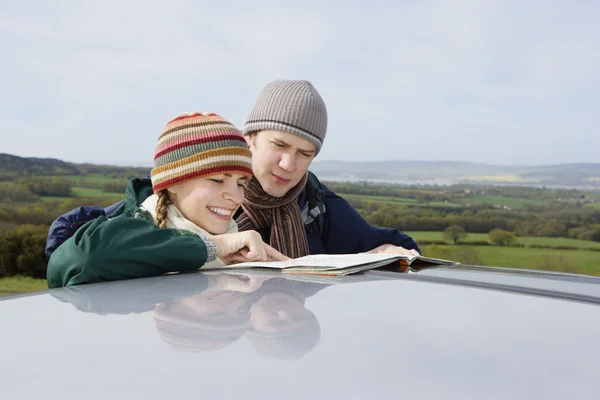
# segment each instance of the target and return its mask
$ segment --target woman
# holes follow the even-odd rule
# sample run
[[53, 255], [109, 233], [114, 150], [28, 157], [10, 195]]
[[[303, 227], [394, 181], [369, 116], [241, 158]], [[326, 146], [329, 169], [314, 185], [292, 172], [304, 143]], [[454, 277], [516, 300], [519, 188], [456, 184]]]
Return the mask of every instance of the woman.
[[110, 219], [101, 216], [83, 225], [51, 255], [47, 270], [48, 288], [160, 275], [165, 273], [194, 271], [201, 267], [227, 264], [238, 261], [264, 261], [289, 259], [260, 240], [260, 235], [254, 231], [239, 232], [232, 217], [244, 200], [243, 184], [252, 178], [251, 154], [240, 131], [229, 122], [214, 113], [193, 112], [180, 115], [168, 123], [159, 138], [156, 146], [151, 179], [134, 179], [127, 185], [125, 201]]

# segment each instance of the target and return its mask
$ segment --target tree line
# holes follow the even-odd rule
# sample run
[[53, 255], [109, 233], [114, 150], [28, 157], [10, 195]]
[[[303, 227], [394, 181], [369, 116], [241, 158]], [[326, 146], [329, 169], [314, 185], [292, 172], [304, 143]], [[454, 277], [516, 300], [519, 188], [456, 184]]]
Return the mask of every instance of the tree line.
[[513, 232], [518, 236], [559, 237], [596, 241], [600, 241], [600, 209], [574, 209], [567, 206], [562, 207], [536, 208], [536, 211], [530, 211], [527, 207], [516, 211], [508, 211], [489, 208], [484, 205], [462, 209], [438, 207], [414, 206], [409, 206], [398, 204], [349, 199], [349, 201], [366, 220], [375, 225], [382, 226], [394, 227], [404, 231], [442, 231], [452, 225], [462, 226], [466, 231], [474, 233], [487, 233], [496, 227]]
[[405, 186], [367, 182], [352, 183], [326, 182], [327, 186], [335, 192], [339, 194], [379, 196], [413, 199], [419, 202], [443, 202], [472, 197], [473, 195], [482, 194], [493, 196], [500, 196], [518, 199], [537, 200], [545, 202], [561, 201], [565, 199], [586, 199], [586, 193], [580, 190], [572, 189], [551, 189], [540, 187], [510, 186], [493, 186], [458, 184], [441, 187], [429, 185], [411, 186]]
[[[512, 232], [518, 236], [559, 237], [587, 240], [600, 241], [600, 208], [584, 207], [583, 203], [595, 201], [589, 193], [573, 189], [550, 189], [531, 187], [511, 187], [456, 185], [445, 187], [405, 187], [394, 185], [378, 185], [371, 183], [343, 183], [327, 182], [328, 187], [347, 199], [365, 219], [376, 225], [393, 227], [406, 231], [442, 231], [453, 225], [459, 225], [469, 232], [478, 233], [487, 233], [496, 228]], [[523, 203], [519, 208], [504, 208], [492, 203], [475, 203], [464, 206], [472, 197], [477, 195], [500, 196], [509, 198], [533, 200], [537, 203]], [[354, 195], [383, 196], [391, 198], [406, 198], [416, 200], [411, 203], [385, 202], [353, 197]]]

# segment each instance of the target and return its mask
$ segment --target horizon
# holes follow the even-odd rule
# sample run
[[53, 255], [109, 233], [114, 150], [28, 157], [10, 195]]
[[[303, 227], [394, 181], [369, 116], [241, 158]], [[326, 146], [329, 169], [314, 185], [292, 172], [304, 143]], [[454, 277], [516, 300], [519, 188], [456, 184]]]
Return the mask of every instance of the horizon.
[[[591, 165], [596, 166], [600, 166], [600, 162], [577, 162], [565, 163], [543, 164], [494, 164], [455, 160], [387, 160], [367, 161], [361, 160], [357, 161], [351, 160], [337, 160], [333, 159], [325, 160], [321, 160], [315, 159], [311, 165], [318, 163], [406, 163], [435, 163], [472, 164], [482, 166], [494, 167], [517, 168], [521, 167], [526, 168], [538, 168], [558, 166], [586, 166]], [[89, 164], [101, 166], [110, 166], [126, 168], [128, 167], [137, 168], [152, 168], [152, 165], [134, 164], [116, 164], [102, 163], [87, 161], [71, 161], [66, 159], [62, 159], [54, 157], [41, 157], [20, 155], [12, 153], [0, 152], [0, 155], [5, 154], [22, 158], [31, 158], [55, 160], [77, 165], [84, 164]]]

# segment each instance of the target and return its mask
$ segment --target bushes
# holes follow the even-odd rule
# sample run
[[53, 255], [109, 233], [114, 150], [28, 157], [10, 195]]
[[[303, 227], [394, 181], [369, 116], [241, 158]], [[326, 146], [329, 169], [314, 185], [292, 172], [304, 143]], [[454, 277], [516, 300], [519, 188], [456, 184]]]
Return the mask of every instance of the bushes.
[[501, 229], [497, 228], [490, 231], [488, 235], [490, 242], [496, 245], [503, 246], [510, 246], [516, 244], [516, 236], [511, 232]]
[[12, 183], [4, 187], [0, 187], [0, 198], [2, 198], [4, 202], [13, 203], [26, 203], [38, 201], [39, 197], [35, 194], [29, 190], [27, 186], [23, 184], [12, 184]]
[[531, 244], [527, 247], [532, 248], [546, 249], [565, 250], [582, 250], [580, 247], [564, 245], [549, 245], [535, 244]]
[[71, 197], [73, 194], [71, 181], [67, 179], [40, 177], [29, 177], [17, 180], [17, 182], [26, 186], [28, 190], [37, 195], [42, 196]]
[[583, 227], [575, 228], [569, 232], [571, 234], [568, 236], [583, 240], [600, 241], [600, 225], [596, 225], [589, 227]]
[[28, 204], [0, 205], [0, 221], [19, 224], [22, 225], [26, 224], [39, 225], [49, 225], [57, 217], [56, 213], [53, 213], [46, 209], [45, 204], [39, 203], [32, 203]]
[[20, 275], [36, 278], [45, 278], [47, 264], [44, 258], [44, 250], [49, 226], [21, 225], [23, 226], [0, 233], [0, 277]]
[[457, 244], [458, 241], [466, 238], [468, 235], [462, 226], [454, 224], [445, 229], [441, 236], [445, 239], [449, 241], [453, 244]]

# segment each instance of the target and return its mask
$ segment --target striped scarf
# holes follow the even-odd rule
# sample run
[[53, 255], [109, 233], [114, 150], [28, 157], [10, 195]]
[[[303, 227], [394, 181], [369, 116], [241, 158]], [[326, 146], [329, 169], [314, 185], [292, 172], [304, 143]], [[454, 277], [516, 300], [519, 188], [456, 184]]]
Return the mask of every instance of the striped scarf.
[[236, 220], [239, 231], [270, 229], [270, 245], [283, 254], [291, 258], [298, 258], [309, 254], [308, 243], [305, 229], [297, 201], [300, 194], [304, 189], [308, 178], [306, 173], [301, 181], [282, 197], [272, 197], [265, 192], [254, 176], [245, 186], [245, 200], [242, 206], [243, 212]]

